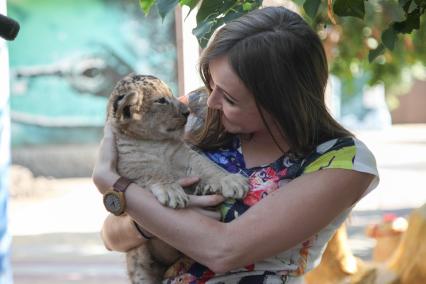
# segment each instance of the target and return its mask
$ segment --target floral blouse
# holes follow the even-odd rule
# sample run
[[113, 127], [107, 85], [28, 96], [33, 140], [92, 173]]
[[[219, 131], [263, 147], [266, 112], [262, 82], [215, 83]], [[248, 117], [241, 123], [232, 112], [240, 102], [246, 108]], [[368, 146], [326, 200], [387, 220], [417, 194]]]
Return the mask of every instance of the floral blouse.
[[[378, 185], [378, 174], [374, 157], [367, 147], [360, 141], [351, 137], [330, 140], [318, 146], [315, 151], [303, 159], [293, 159], [284, 155], [273, 163], [253, 168], [246, 168], [239, 141], [237, 137], [229, 147], [211, 151], [205, 151], [204, 154], [215, 163], [232, 173], [239, 173], [249, 178], [249, 191], [245, 198], [241, 200], [229, 199], [222, 204], [220, 209], [223, 222], [229, 222], [235, 219], [260, 200], [269, 194], [284, 187], [291, 180], [301, 175], [327, 168], [335, 168], [353, 170], [373, 174], [375, 178], [370, 185], [365, 194], [366, 194]], [[228, 284], [261, 283], [300, 283], [302, 275], [316, 266], [319, 262], [322, 254], [328, 241], [347, 216], [351, 208], [342, 213], [326, 227], [310, 238], [289, 249], [274, 256], [239, 269], [223, 274], [217, 275], [206, 267], [185, 256], [180, 259], [167, 270], [163, 283], [167, 284], [178, 283], [197, 284], [224, 283]]]

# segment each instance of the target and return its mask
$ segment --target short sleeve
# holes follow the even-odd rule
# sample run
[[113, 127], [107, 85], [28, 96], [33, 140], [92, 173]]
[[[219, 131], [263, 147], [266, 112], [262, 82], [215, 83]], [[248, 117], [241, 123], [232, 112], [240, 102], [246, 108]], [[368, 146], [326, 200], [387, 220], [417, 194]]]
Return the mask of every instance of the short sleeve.
[[363, 196], [367, 194], [379, 184], [379, 174], [377, 168], [375, 157], [365, 144], [356, 138], [348, 137], [331, 140], [321, 144], [317, 147], [313, 154], [309, 155], [304, 161], [303, 166], [303, 173], [308, 173], [324, 169], [342, 169], [353, 170], [374, 175], [375, 177], [368, 188], [363, 195]]

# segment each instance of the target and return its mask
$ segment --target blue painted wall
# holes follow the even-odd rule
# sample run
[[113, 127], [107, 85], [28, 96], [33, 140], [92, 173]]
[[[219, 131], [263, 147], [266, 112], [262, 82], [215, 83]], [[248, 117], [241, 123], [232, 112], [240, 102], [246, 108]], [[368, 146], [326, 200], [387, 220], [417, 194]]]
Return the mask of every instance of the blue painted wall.
[[20, 22], [21, 30], [18, 39], [9, 44], [9, 51], [11, 75], [12, 146], [71, 143], [97, 143], [100, 139], [105, 118], [106, 99], [117, 80], [131, 72], [154, 75], [164, 80], [177, 93], [177, 73], [174, 18], [171, 14], [163, 22], [155, 12], [146, 18], [141, 11], [137, 0], [120, 1], [110, 0], [37, 0], [8, 0], [8, 14]]

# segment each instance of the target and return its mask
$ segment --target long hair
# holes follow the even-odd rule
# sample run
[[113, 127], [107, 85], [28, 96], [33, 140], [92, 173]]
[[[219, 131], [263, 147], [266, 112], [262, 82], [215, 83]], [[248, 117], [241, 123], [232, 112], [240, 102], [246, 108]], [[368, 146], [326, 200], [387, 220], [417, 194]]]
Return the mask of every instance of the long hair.
[[[277, 135], [283, 135], [289, 147], [289, 151], [298, 156], [305, 156], [321, 143], [334, 138], [346, 136], [352, 136], [352, 134], [335, 121], [327, 110], [324, 98], [328, 75], [328, 66], [323, 46], [318, 36], [299, 15], [283, 7], [267, 7], [249, 13], [227, 24], [217, 32], [207, 48], [203, 52], [200, 59], [199, 71], [206, 88], [211, 92], [210, 83], [211, 77], [209, 67], [210, 60], [226, 55], [233, 70], [254, 96], [255, 102], [267, 129], [276, 142]], [[221, 146], [229, 141], [230, 135], [224, 129], [220, 120], [220, 112], [209, 108], [204, 129], [196, 136], [195, 143], [202, 148], [209, 148]], [[283, 133], [272, 133], [265, 121], [262, 109], [271, 114]]]

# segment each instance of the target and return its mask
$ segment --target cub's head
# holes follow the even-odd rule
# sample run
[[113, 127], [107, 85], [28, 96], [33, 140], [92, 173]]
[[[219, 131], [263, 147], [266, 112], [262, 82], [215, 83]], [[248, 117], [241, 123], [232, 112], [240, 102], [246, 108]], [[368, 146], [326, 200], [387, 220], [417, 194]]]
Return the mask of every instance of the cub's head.
[[116, 132], [126, 136], [138, 139], [162, 140], [167, 139], [181, 139], [186, 121], [189, 114], [188, 108], [174, 97], [166, 84], [154, 76], [130, 74], [119, 81], [116, 85], [109, 99], [107, 114], [107, 118]]

